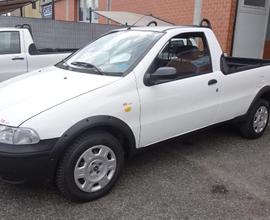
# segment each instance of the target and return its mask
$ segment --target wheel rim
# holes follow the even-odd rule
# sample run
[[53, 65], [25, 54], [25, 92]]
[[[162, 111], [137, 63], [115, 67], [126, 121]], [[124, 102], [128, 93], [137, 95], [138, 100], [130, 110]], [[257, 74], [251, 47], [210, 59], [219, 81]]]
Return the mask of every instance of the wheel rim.
[[113, 151], [108, 147], [104, 145], [97, 145], [90, 148], [83, 153], [79, 158], [74, 169], [74, 177], [76, 185], [84, 192], [94, 192], [104, 188], [111, 180], [115, 174], [117, 162], [116, 157]]
[[261, 133], [265, 128], [267, 124], [268, 120], [268, 110], [266, 106], [261, 106], [257, 111], [254, 116], [253, 125], [254, 131], [257, 133]]

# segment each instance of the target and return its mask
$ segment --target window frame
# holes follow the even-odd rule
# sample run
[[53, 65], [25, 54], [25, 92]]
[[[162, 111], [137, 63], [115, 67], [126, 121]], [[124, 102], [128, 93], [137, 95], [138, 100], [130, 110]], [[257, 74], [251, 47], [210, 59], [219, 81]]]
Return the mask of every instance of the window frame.
[[261, 6], [253, 4], [247, 4], [247, 1], [246, 3], [247, 0], [243, 0], [243, 3], [244, 7], [256, 8], [261, 9], [265, 9], [267, 5], [267, 1], [265, 0], [264, 1], [264, 6]]
[[172, 37], [164, 44], [162, 48], [157, 54], [149, 66], [145, 74], [143, 79], [144, 83], [144, 85], [149, 86], [155, 86], [153, 85], [148, 85], [147, 80], [147, 76], [153, 73], [149, 73], [149, 71], [155, 60], [159, 55], [165, 48], [168, 44], [168, 42], [177, 37], [181, 38], [188, 38], [184, 36], [186, 36], [190, 35], [192, 37], [200, 37], [202, 38], [205, 49], [208, 51], [209, 55], [210, 66], [210, 70], [208, 72], [202, 73], [195, 73], [186, 75], [186, 76], [184, 75], [175, 79], [168, 80], [158, 84], [162, 84], [177, 81], [184, 79], [203, 75], [213, 73], [213, 66], [211, 52], [207, 38], [204, 32], [184, 32], [186, 33], [181, 33], [176, 35]]
[[21, 46], [21, 40], [20, 36], [21, 38], [20, 33], [19, 31], [1, 31], [0, 33], [17, 33], [18, 34], [19, 44], [19, 51], [15, 52], [1, 53], [0, 51], [0, 57], [2, 55], [17, 54], [21, 54], [22, 49]]
[[[125, 29], [121, 30], [114, 30], [105, 34], [102, 35], [93, 41], [88, 44], [87, 46], [101, 38], [108, 35], [119, 32], [133, 31], [146, 32], [151, 32], [160, 34], [160, 35], [156, 40], [152, 42], [146, 50], [130, 67], [121, 75], [113, 75], [112, 73], [110, 74], [107, 73], [108, 75], [118, 77], [124, 77], [130, 74], [138, 65], [143, 59], [150, 51], [155, 45], [165, 34], [165, 32], [156, 31], [152, 30], [138, 30], [128, 29]], [[71, 68], [64, 65], [63, 65], [65, 62], [73, 56], [75, 55], [83, 49], [84, 49], [84, 47], [80, 49], [73, 53], [69, 56], [63, 60], [58, 63], [53, 66], [55, 66], [59, 68], [68, 70]], [[82, 69], [73, 68], [75, 72], [88, 73], [90, 72], [85, 71]]]

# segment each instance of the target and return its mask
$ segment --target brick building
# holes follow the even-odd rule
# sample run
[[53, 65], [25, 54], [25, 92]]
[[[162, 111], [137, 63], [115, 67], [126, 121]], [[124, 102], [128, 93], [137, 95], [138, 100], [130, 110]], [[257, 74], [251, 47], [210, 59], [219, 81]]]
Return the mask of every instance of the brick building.
[[207, 18], [211, 21], [214, 30], [218, 37], [225, 52], [230, 52], [231, 50], [233, 30], [233, 26], [236, 8], [235, 0], [228, 0], [224, 1], [216, 0], [205, 0], [201, 1], [191, 0], [188, 1], [184, 0], [137, 0], [112, 0], [110, 8], [108, 8], [108, 0], [100, 0], [99, 5], [99, 10], [124, 11], [134, 12], [142, 14], [153, 14], [153, 15], [171, 22], [175, 24], [193, 24], [198, 23], [202, 16], [203, 17]]
[[[261, 57], [270, 58], [270, 36], [269, 13], [269, 0], [187, 0], [127, 0], [58, 0], [55, 7], [56, 15], [56, 19], [60, 20], [89, 21], [89, 7], [99, 11], [121, 11], [132, 12], [142, 14], [151, 14], [155, 16], [178, 25], [185, 24], [198, 24], [201, 18], [208, 18], [211, 22], [214, 30], [224, 51], [224, 52], [238, 56], [251, 57]], [[104, 18], [99, 18], [94, 14], [91, 21], [104, 23]]]

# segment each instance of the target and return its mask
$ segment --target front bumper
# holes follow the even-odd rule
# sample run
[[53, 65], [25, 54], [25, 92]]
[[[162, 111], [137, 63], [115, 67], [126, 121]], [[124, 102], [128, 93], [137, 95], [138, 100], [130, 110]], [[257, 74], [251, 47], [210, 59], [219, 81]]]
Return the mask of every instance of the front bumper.
[[53, 159], [51, 159], [51, 153], [55, 144], [57, 141], [57, 139], [52, 139], [48, 140], [41, 140], [38, 144], [30, 145], [13, 145], [0, 143], [0, 179], [6, 182], [17, 183], [32, 182], [30, 183], [41, 182], [46, 182], [51, 180], [54, 176], [55, 168]]

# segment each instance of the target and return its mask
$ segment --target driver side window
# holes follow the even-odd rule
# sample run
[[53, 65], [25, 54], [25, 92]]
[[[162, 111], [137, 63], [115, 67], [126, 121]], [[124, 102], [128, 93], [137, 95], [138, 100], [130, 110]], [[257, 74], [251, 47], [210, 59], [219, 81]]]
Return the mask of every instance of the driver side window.
[[150, 74], [155, 72], [158, 68], [163, 67], [171, 67], [175, 68], [178, 76], [177, 79], [185, 78], [198, 75], [212, 72], [212, 67], [210, 53], [204, 33], [184, 33], [176, 36], [170, 39], [158, 55], [150, 67], [149, 72]]

